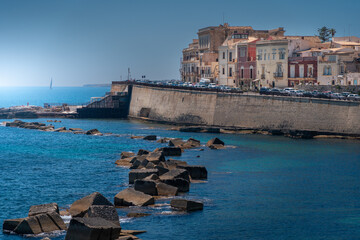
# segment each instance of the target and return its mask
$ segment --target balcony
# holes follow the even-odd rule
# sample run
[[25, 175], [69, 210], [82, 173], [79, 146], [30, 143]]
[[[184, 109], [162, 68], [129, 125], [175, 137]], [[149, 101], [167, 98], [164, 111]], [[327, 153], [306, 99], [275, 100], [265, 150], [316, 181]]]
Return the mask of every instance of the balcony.
[[283, 76], [283, 72], [274, 72], [274, 78], [282, 78]]

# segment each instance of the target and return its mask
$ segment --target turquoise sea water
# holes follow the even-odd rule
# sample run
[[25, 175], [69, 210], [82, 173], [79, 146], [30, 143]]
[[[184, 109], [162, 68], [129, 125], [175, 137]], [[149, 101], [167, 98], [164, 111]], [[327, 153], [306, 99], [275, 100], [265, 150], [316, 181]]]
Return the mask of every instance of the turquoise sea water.
[[70, 104], [77, 105], [83, 104], [89, 101], [91, 97], [100, 97], [104, 96], [106, 92], [110, 91], [110, 87], [54, 87], [52, 90], [48, 87], [0, 87], [0, 107], [6, 107], [26, 105], [29, 103], [29, 105], [43, 106], [45, 102], [46, 103], [59, 104], [66, 103]]
[[[229, 147], [223, 150], [211, 150], [204, 147], [205, 151], [188, 150], [178, 159], [186, 161], [190, 164], [206, 165], [209, 173], [207, 183], [192, 184], [190, 191], [182, 197], [203, 201], [205, 205], [203, 211], [186, 214], [172, 214], [167, 198], [158, 202], [165, 204], [154, 208], [131, 208], [118, 210], [121, 220], [121, 226], [125, 229], [147, 230], [146, 234], [138, 235], [143, 239], [309, 239], [360, 239], [360, 142], [345, 140], [296, 140], [282, 137], [253, 135], [186, 133], [168, 130], [168, 126], [125, 120], [63, 119], [63, 123], [55, 123], [56, 126], [77, 127], [85, 129], [97, 128], [102, 132], [120, 133], [120, 137], [75, 135], [70, 133], [53, 133], [24, 129], [0, 127], [0, 225], [7, 218], [26, 217], [30, 205], [52, 202], [57, 202], [61, 208], [67, 208], [74, 201], [95, 191], [102, 192], [110, 201], [120, 191], [128, 186], [128, 169], [115, 166], [114, 161], [119, 158], [120, 151], [136, 151], [141, 148], [152, 150], [158, 147], [167, 145], [136, 139], [130, 139], [130, 135], [156, 134], [162, 137], [181, 137], [185, 139], [191, 137], [201, 140], [202, 144], [216, 136], [221, 138]], [[131, 219], [125, 218], [127, 211], [144, 211], [153, 214], [143, 218]], [[0, 234], [0, 239], [17, 240], [23, 237]], [[53, 239], [64, 239], [64, 232], [49, 236]], [[37, 120], [46, 123], [46, 118]]]

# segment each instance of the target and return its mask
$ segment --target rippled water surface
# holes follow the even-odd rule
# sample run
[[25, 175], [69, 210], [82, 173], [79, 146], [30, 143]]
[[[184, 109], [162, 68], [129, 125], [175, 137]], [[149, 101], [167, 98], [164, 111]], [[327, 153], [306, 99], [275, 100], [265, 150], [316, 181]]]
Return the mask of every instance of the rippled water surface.
[[[53, 133], [24, 129], [0, 127], [0, 184], [1, 188], [0, 201], [0, 224], [7, 218], [25, 217], [31, 205], [52, 202], [57, 202], [61, 208], [67, 208], [74, 201], [95, 191], [100, 192], [112, 201], [117, 193], [128, 186], [128, 169], [116, 167], [114, 163], [121, 151], [136, 151], [141, 148], [152, 150], [158, 147], [167, 145], [136, 139], [130, 139], [130, 135], [156, 134], [162, 137], [181, 137], [185, 139], [192, 137], [201, 140], [202, 144], [216, 136], [224, 140], [229, 147], [223, 150], [187, 150], [179, 159], [187, 161], [191, 164], [205, 165], [209, 173], [207, 183], [192, 184], [190, 191], [185, 197], [205, 202], [204, 210], [188, 214], [174, 214], [168, 205], [169, 200], [161, 200], [162, 205], [155, 208], [133, 209], [118, 209], [123, 229], [147, 230], [146, 234], [138, 235], [143, 239], [337, 239], [360, 239], [360, 142], [343, 140], [295, 140], [282, 137], [193, 133], [183, 133], [167, 130], [168, 126], [164, 126], [127, 120], [80, 120], [64, 119], [62, 123], [56, 123], [56, 126], [79, 127], [86, 130], [96, 128], [103, 132], [118, 133], [121, 137], [76, 135], [69, 133]], [[140, 211], [152, 213], [148, 217], [132, 219], [125, 218], [127, 211]], [[0, 234], [0, 239], [15, 240], [23, 237]], [[64, 232], [51, 235], [52, 239], [64, 239]], [[46, 122], [46, 118], [35, 121]]]

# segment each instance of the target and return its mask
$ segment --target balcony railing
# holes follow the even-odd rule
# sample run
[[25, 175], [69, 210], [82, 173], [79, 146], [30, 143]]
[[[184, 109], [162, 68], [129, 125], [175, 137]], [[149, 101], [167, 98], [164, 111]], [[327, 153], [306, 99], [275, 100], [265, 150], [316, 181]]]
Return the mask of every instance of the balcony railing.
[[276, 78], [283, 77], [283, 72], [274, 72], [274, 77]]

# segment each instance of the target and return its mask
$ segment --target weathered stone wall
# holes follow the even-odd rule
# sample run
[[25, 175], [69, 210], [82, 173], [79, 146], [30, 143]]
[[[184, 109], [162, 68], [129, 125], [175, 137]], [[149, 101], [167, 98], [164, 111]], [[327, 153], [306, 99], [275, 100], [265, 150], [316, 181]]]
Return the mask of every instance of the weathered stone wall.
[[360, 102], [350, 102], [321, 99], [297, 98], [273, 96], [267, 96], [249, 95], [209, 92], [156, 88], [158, 87], [134, 86], [130, 107], [129, 117], [145, 117], [152, 120], [173, 122], [183, 124], [202, 124], [226, 127], [251, 128], [254, 129], [277, 129], [304, 130], [350, 134], [360, 134]]
[[110, 92], [112, 93], [119, 92], [128, 92], [128, 85], [124, 84], [117, 84], [113, 82], [111, 88]]

